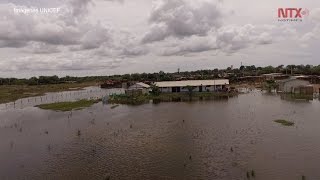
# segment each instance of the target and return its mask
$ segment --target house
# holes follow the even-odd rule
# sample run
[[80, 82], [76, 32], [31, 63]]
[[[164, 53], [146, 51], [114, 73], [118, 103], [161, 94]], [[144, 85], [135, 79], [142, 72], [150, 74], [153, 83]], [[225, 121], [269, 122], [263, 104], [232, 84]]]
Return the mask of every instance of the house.
[[188, 87], [190, 87], [190, 86], [194, 88], [193, 91], [196, 92], [209, 92], [218, 91], [226, 89], [226, 86], [229, 85], [229, 80], [227, 79], [220, 79], [216, 80], [197, 80], [177, 81], [171, 81], [155, 82], [155, 86], [159, 87], [161, 93], [162, 92], [187, 92], [189, 91]]
[[[286, 93], [299, 93], [299, 94], [303, 93], [310, 94], [311, 92], [313, 93], [313, 87], [312, 86], [309, 81], [294, 78], [288, 79], [278, 81], [278, 86], [279, 84], [278, 91]], [[312, 91], [309, 90], [312, 89]]]
[[271, 73], [269, 74], [265, 74], [261, 75], [263, 76], [265, 80], [278, 80], [285, 79], [289, 78], [289, 75], [284, 74], [280, 73]]
[[128, 88], [125, 92], [127, 93], [125, 94], [132, 94], [130, 95], [141, 94], [148, 94], [150, 90], [150, 86], [147, 84], [140, 82], [138, 83], [136, 83]]
[[110, 89], [113, 88], [122, 88], [122, 83], [123, 82], [119, 81], [108, 80], [104, 82], [100, 85], [101, 87], [102, 88]]

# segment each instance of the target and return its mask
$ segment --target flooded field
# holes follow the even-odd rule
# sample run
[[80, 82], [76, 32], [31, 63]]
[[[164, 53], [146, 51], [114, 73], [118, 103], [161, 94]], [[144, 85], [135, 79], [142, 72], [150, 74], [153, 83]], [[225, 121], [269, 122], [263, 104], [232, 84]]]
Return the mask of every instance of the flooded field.
[[[42, 110], [34, 106], [39, 104], [75, 100], [86, 98], [101, 98], [107, 94], [120, 93], [120, 89], [110, 90], [103, 90], [99, 88], [92, 87], [81, 91], [54, 93], [50, 93], [45, 96], [28, 98], [11, 103], [0, 105], [0, 179], [102, 179], [203, 179], [236, 180], [247, 179], [247, 172], [252, 179], [267, 180], [301, 180], [303, 175], [308, 179], [320, 179], [319, 165], [320, 161], [320, 104], [319, 100], [307, 101], [291, 101], [283, 99], [278, 96], [265, 94], [259, 91], [254, 91], [228, 99], [209, 101], [181, 102], [175, 102], [134, 106], [121, 105], [116, 107], [110, 104], [106, 105], [101, 102], [83, 110], [68, 112], [56, 112], [48, 110]], [[276, 119], [286, 119], [294, 122], [294, 126], [283, 126], [273, 121]]]

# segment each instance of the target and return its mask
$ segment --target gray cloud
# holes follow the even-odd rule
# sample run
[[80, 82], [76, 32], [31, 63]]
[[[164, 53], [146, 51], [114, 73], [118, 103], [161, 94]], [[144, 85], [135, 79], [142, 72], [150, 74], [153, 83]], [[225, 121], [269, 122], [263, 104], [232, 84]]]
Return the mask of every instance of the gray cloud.
[[15, 14], [12, 9], [16, 7], [14, 4], [0, 4], [0, 16], [6, 17], [0, 22], [0, 48], [11, 47], [19, 48], [28, 46], [28, 44], [34, 42], [51, 45], [78, 46], [82, 49], [92, 49], [100, 47], [102, 44], [111, 42], [112, 36], [110, 33], [110, 29], [99, 23], [97, 24], [92, 24], [86, 19], [78, 20], [78, 18], [87, 13], [87, 7], [90, 1], [86, 0], [72, 0], [70, 3], [72, 11], [67, 11], [68, 7], [62, 7], [62, 13], [60, 14], [45, 15], [31, 14], [27, 15], [23, 14]]
[[78, 43], [78, 38], [81, 34], [81, 30], [80, 30], [73, 26], [69, 26], [58, 16], [54, 15], [50, 16], [32, 14], [28, 15], [22, 14], [14, 14], [13, 9], [17, 7], [12, 4], [0, 4], [0, 16], [5, 17], [0, 23], [0, 40], [5, 41], [12, 41], [19, 42], [26, 45], [29, 42], [35, 41], [36, 42], [43, 42], [48, 44], [61, 45], [67, 45], [74, 44]]
[[[286, 22], [282, 23], [275, 22], [270, 24], [271, 11], [266, 15], [268, 26], [251, 20], [249, 16], [239, 18], [234, 15], [244, 15], [237, 6], [233, 15], [226, 13], [231, 11], [224, 6], [229, 2], [209, 0], [154, 0], [155, 6], [151, 10], [151, 3], [146, 0], [139, 1], [143, 10], [136, 16], [136, 10], [128, 11], [137, 6], [134, 1], [114, 0], [67, 0], [63, 5], [62, 0], [42, 1], [38, 4], [33, 0], [28, 4], [21, 0], [16, 0], [0, 4], [0, 68], [10, 73], [23, 70], [34, 72], [35, 71], [90, 71], [94, 73], [96, 69], [113, 69], [119, 67], [129, 70], [128, 64], [135, 62], [163, 67], [165, 63], [179, 64], [187, 58], [196, 65], [198, 58], [208, 59], [213, 54], [220, 57], [221, 63], [228, 58], [236, 60], [240, 53], [252, 58], [259, 57], [261, 53], [267, 53], [281, 46], [281, 51], [298, 51], [294, 57], [299, 57], [299, 50], [289, 46], [295, 43], [312, 50], [308, 45], [315, 45], [320, 37], [320, 9], [310, 9], [310, 16], [303, 24]], [[51, 15], [13, 14], [13, 7], [27, 7], [31, 5], [41, 7], [55, 7], [60, 6], [62, 9], [61, 13]], [[251, 12], [249, 8], [247, 14], [256, 14], [255, 19], [259, 19], [261, 15], [257, 10]], [[100, 9], [100, 5], [110, 5], [110, 11], [106, 12]], [[136, 71], [143, 66], [137, 64]], [[272, 53], [274, 57], [280, 57], [276, 53]], [[122, 23], [115, 23], [115, 21], [125, 21]], [[258, 52], [254, 51], [262, 46]], [[173, 63], [174, 59], [180, 63]], [[125, 11], [119, 11], [122, 7]], [[112, 11], [113, 5], [116, 10]], [[130, 15], [119, 15], [126, 13]], [[253, 22], [247, 25], [246, 22]], [[287, 39], [291, 43], [286, 43]]]
[[22, 41], [16, 40], [9, 40], [11, 41], [5, 40], [0, 40], [0, 48], [6, 48], [4, 47], [14, 48], [18, 48], [23, 47], [27, 45], [27, 43]]
[[194, 35], [189, 38], [185, 38], [178, 41], [173, 41], [173, 43], [169, 43], [169, 45], [164, 45], [168, 47], [166, 47], [160, 50], [159, 54], [165, 56], [170, 56], [174, 55], [175, 56], [186, 55], [192, 53], [197, 53], [214, 50], [218, 48], [217, 47], [216, 41], [214, 36], [196, 36]]
[[300, 37], [300, 41], [303, 43], [302, 46], [306, 47], [311, 40], [316, 40], [320, 39], [320, 8], [314, 8], [310, 13], [310, 18], [313, 23], [314, 21], [314, 26], [312, 30], [304, 34], [304, 35]]
[[113, 68], [119, 67], [123, 62], [118, 59], [102, 59], [99, 57], [84, 53], [76, 53], [74, 54], [64, 55], [60, 55], [48, 56], [44, 54], [35, 54], [31, 56], [27, 56], [23, 57], [15, 58], [0, 63], [0, 66], [7, 67], [1, 71], [11, 72], [20, 71], [46, 71], [63, 70], [67, 71], [72, 70], [86, 70], [88, 71]]
[[60, 50], [58, 46], [53, 45], [49, 45], [45, 43], [33, 42], [31, 43], [29, 43], [29, 47], [28, 45], [24, 51], [27, 52], [35, 54], [49, 54], [56, 53], [60, 52]]
[[259, 32], [259, 30], [254, 26], [250, 24], [246, 24], [248, 25], [240, 26], [226, 26], [219, 29], [217, 35], [217, 44], [218, 46], [222, 51], [230, 53], [235, 52], [241, 49], [246, 48], [253, 45], [257, 45], [268, 44], [272, 43], [272, 39], [270, 35], [266, 32]]
[[257, 28], [252, 25], [223, 25], [222, 22], [224, 15], [219, 3], [199, 0], [195, 1], [181, 0], [162, 0], [152, 11], [149, 20], [150, 26], [149, 30], [142, 39], [142, 43], [153, 44], [154, 49], [159, 49], [158, 54], [166, 56], [177, 55], [184, 55], [194, 53], [216, 50], [228, 53], [233, 53], [239, 50], [255, 45], [269, 44], [273, 42], [272, 35], [268, 33], [269, 29], [266, 27]]
[[256, 27], [250, 24], [242, 26], [231, 25], [227, 26], [223, 26], [215, 31], [208, 32], [206, 36], [193, 35], [188, 37], [180, 38], [173, 38], [175, 37], [168, 38], [164, 41], [159, 42], [152, 45], [153, 49], [159, 49], [157, 54], [165, 56], [172, 56], [186, 55], [196, 53], [204, 52], [213, 50], [223, 52], [228, 54], [237, 52], [239, 50], [257, 45], [262, 45], [274, 43], [271, 34], [272, 32], [268, 30], [264, 27]]
[[155, 7], [151, 13], [149, 20], [151, 27], [149, 31], [145, 35], [142, 40], [142, 42], [146, 43], [163, 40], [169, 36], [178, 37], [182, 37], [194, 35], [206, 35], [208, 31], [220, 27], [221, 23], [222, 12], [218, 7], [216, 3], [196, 0], [196, 4], [191, 3], [191, 1], [183, 0], [163, 0], [159, 5]]

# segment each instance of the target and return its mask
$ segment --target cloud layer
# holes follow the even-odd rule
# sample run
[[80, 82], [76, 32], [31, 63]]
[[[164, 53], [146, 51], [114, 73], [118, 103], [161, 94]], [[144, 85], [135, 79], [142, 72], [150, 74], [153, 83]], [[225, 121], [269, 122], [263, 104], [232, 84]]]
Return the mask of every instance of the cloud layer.
[[[315, 39], [319, 39], [320, 29], [320, 10], [315, 8], [310, 11], [310, 16], [303, 26], [304, 30], [299, 32], [298, 25], [287, 23], [278, 24], [272, 23], [238, 23], [232, 13], [235, 9], [230, 10], [223, 1], [201, 0], [153, 0], [144, 22], [139, 23], [140, 28], [128, 27], [116, 27], [110, 19], [116, 18], [118, 14], [114, 13], [108, 16], [94, 17], [93, 12], [100, 5], [130, 7], [132, 1], [116, 0], [68, 0], [65, 5], [54, 1], [50, 4], [34, 2], [27, 4], [17, 0], [12, 2], [0, 3], [0, 68], [8, 72], [27, 70], [89, 70], [120, 67], [124, 64], [144, 59], [149, 56], [158, 59], [171, 57], [200, 56], [205, 53], [231, 55], [242, 53], [246, 49], [275, 46], [289, 40], [297, 43], [304, 48], [308, 47]], [[43, 15], [35, 14], [18, 14], [13, 11], [14, 8], [30, 8], [37, 5], [48, 7], [52, 6], [61, 8], [60, 13]], [[127, 16], [128, 22], [135, 17]], [[140, 0], [146, 4], [151, 2]], [[99, 14], [106, 14], [102, 10]], [[140, 29], [140, 31], [133, 31], [133, 29]]]

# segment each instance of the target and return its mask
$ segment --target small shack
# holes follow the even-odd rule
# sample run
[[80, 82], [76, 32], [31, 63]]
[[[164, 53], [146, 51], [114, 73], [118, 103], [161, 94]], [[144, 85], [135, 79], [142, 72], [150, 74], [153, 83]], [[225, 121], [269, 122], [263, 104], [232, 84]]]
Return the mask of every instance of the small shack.
[[291, 78], [292, 79], [288, 79], [277, 81], [278, 85], [278, 91], [281, 92], [286, 93], [303, 94], [313, 94], [313, 87], [310, 83], [309, 81], [299, 79]]
[[281, 80], [289, 78], [289, 75], [284, 74], [280, 73], [271, 73], [269, 74], [263, 74], [262, 77], [266, 80]]
[[138, 83], [136, 83], [128, 88], [125, 92], [126, 94], [134, 96], [144, 94], [148, 94], [150, 90], [150, 86], [147, 84], [140, 82]]

